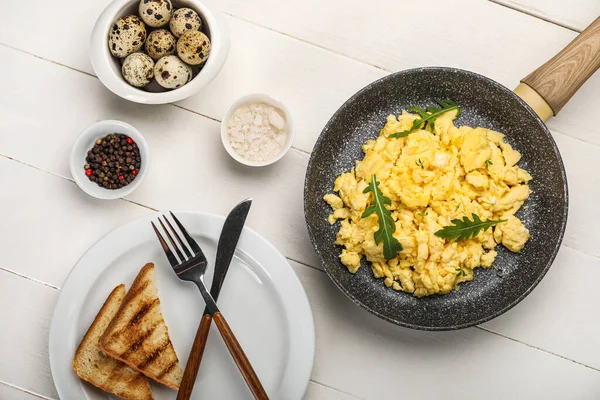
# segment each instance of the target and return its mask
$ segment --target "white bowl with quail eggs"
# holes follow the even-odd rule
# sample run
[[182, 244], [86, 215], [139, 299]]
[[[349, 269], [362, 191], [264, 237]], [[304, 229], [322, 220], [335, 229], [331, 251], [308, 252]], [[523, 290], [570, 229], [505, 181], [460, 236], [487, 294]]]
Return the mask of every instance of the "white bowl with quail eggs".
[[221, 15], [215, 12], [208, 0], [115, 0], [102, 12], [95, 25], [91, 36], [90, 53], [91, 63], [100, 81], [112, 92], [129, 101], [148, 104], [161, 104], [175, 102], [196, 94], [218, 75], [228, 55], [230, 41], [228, 31]]

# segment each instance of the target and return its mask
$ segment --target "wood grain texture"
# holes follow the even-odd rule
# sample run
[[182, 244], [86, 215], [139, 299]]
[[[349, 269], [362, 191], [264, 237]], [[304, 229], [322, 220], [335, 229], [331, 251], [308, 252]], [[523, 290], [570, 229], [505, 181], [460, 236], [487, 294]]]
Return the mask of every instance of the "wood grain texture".
[[[339, 292], [323, 272], [296, 263], [292, 264], [309, 296], [316, 324], [316, 360], [312, 379], [322, 384], [311, 383], [305, 399], [310, 400], [332, 399], [349, 400], [354, 398], [380, 400], [397, 400], [399, 387], [406, 398], [422, 399], [425, 392], [430, 399], [444, 398], [476, 400], [531, 399], [558, 400], [570, 399], [595, 400], [600, 392], [598, 384], [598, 372], [514, 341], [475, 328], [441, 334], [415, 331], [397, 327], [382, 321], [356, 306]], [[28, 340], [38, 335], [39, 321], [50, 317], [53, 300], [47, 298], [46, 292], [57, 294], [55, 289], [0, 271], [0, 318], [12, 327], [8, 336], [1, 336], [0, 382], [16, 376], [27, 385], [18, 385], [52, 399], [58, 399], [51, 379], [39, 379], [49, 371], [46, 340]], [[3, 305], [13, 300], [14, 292], [28, 298], [29, 305], [19, 305], [10, 310]], [[39, 354], [37, 361], [24, 364], [15, 372], [15, 360], [28, 359], [33, 354]], [[557, 329], [559, 324], [551, 328], [545, 318], [538, 329]], [[459, 384], [462, 376], [469, 376], [468, 384]], [[506, 385], [498, 384], [499, 377], [511, 383]], [[569, 265], [582, 262], [577, 259], [568, 259]], [[29, 308], [38, 308], [38, 313], [24, 312]], [[595, 273], [587, 277], [591, 282], [599, 276]], [[49, 303], [48, 311], [44, 311], [44, 302]], [[448, 387], [452, 387], [452, 396], [448, 397]], [[595, 323], [594, 318], [588, 318], [590, 325]], [[527, 318], [529, 312], [524, 312], [521, 318]], [[5, 285], [15, 289], [5, 291]], [[523, 328], [532, 326], [525, 321]], [[390, 386], [381, 382], [394, 382]]]
[[522, 81], [539, 93], [550, 106], [556, 116], [577, 91], [600, 67], [600, 16], [595, 21], [561, 51], [547, 62], [526, 77]]
[[48, 351], [48, 341], [49, 329], [53, 307], [58, 295], [57, 290], [41, 284], [28, 280], [0, 269], [0, 318], [2, 329], [0, 329], [0, 381], [9, 383], [20, 388], [49, 397], [58, 398], [50, 371]]
[[38, 396], [13, 387], [0, 382], [0, 399], [5, 400], [34, 400], [45, 399], [45, 397]]
[[227, 322], [220, 312], [216, 312], [212, 318], [219, 330], [224, 341], [236, 364], [254, 397], [258, 400], [268, 400], [269, 398], [250, 362]]
[[[421, 332], [395, 326], [381, 320], [358, 307], [340, 293], [331, 281], [324, 278], [323, 272], [294, 265], [295, 269], [308, 293], [315, 320], [317, 348], [313, 379], [365, 399], [381, 400], [414, 399], [471, 399], [502, 400], [509, 399], [562, 400], [566, 399], [589, 400], [600, 398], [600, 388], [596, 377], [599, 372], [573, 363], [568, 367], [571, 371], [562, 370], [568, 365], [561, 365], [564, 360], [517, 342], [473, 328], [450, 332]], [[355, 343], [361, 343], [360, 349]]]
[[[250, 171], [237, 165], [221, 147], [218, 122], [169, 106], [140, 107], [120, 100], [106, 91], [97, 80], [26, 54], [0, 47], [0, 56], [12, 79], [0, 79], [3, 88], [10, 96], [0, 96], [1, 112], [0, 126], [10, 127], [12, 133], [23, 140], [11, 140], [9, 135], [0, 135], [0, 152], [58, 175], [69, 176], [67, 162], [70, 144], [81, 130], [97, 119], [112, 118], [125, 120], [142, 130], [153, 153], [152, 167], [146, 180], [129, 199], [157, 209], [191, 209], [226, 214], [237, 199], [253, 196], [255, 201], [247, 223], [273, 242], [287, 257], [319, 268], [307, 235], [302, 208], [303, 180], [309, 155], [293, 150], [274, 166]], [[3, 176], [14, 190], [1, 192], [7, 204], [25, 204], [29, 205], [7, 215], [3, 222], [14, 230], [0, 230], [0, 238], [5, 236], [7, 251], [0, 252], [0, 263], [19, 265], [21, 272], [57, 286], [61, 284], [69, 269], [88, 246], [109, 230], [131, 218], [149, 211], [126, 204], [91, 199], [72, 184], [47, 181], [32, 172], [16, 176], [12, 166]], [[600, 230], [588, 229], [589, 214], [595, 212], [596, 198], [600, 197], [600, 178], [588, 172], [595, 170], [600, 148], [555, 132], [568, 175], [571, 207], [565, 241], [570, 247], [600, 256]], [[61, 244], [63, 239], [73, 246], [72, 258], [62, 264], [55, 258], [43, 260], [44, 251], [51, 252]], [[33, 236], [40, 247], [40, 252], [28, 252], [19, 237], [27, 232]], [[90, 220], [87, 235], [81, 235], [77, 221], [91, 215], [102, 216]], [[63, 238], [53, 234], [55, 226], [61, 225], [62, 221], [69, 221]], [[199, 184], [182, 186], [170, 175], [173, 168], [177, 169], [178, 179]], [[592, 136], [594, 127], [587, 123], [578, 133]], [[36, 108], [39, 103], [46, 104], [40, 111], [32, 114], [26, 111]], [[595, 87], [587, 84], [581, 89], [593, 95]], [[71, 110], [71, 118], [64, 118], [64, 108]], [[49, 193], [43, 198], [39, 196], [38, 187]], [[216, 198], [232, 199], [230, 203], [212, 200]], [[78, 101], [85, 93], [90, 94], [86, 101]], [[36, 92], [36, 87], [42, 85], [48, 90]], [[40, 219], [53, 223], [39, 225]], [[34, 180], [32, 184], [20, 185], [30, 179]], [[43, 261], [45, 269], [36, 268]], [[44, 76], [55, 76], [51, 82]], [[25, 80], [29, 86], [18, 85]], [[219, 182], [208, 186], [204, 182]]]
[[596, 0], [568, 0], [568, 3], [564, 0], [489, 0], [491, 1], [511, 8], [536, 17], [565, 27], [580, 32], [584, 30], [600, 13], [600, 2]]
[[[391, 72], [424, 65], [442, 65], [459, 67], [486, 75], [513, 89], [522, 78], [553, 56], [576, 36], [575, 32], [488, 1], [476, 0], [428, 0], [429, 19], [408, 18], [423, 11], [418, 3], [405, 0], [378, 0], [376, 9], [390, 12], [374, 12], [369, 4], [359, 0], [347, 0], [343, 8], [335, 1], [305, 0], [222, 0], [216, 4], [234, 17], [226, 17], [232, 36], [231, 50], [223, 70], [203, 92], [180, 103], [183, 107], [219, 120], [228, 106], [241, 95], [261, 90], [280, 98], [290, 108], [297, 124], [297, 134], [293, 146], [309, 152], [320, 131], [331, 115], [348, 97], [368, 83]], [[6, 19], [0, 27], [0, 42], [82, 71], [93, 73], [87, 57], [88, 36], [75, 38], [71, 41], [54, 40], [45, 32], [52, 32], [57, 37], [66, 37], [73, 31], [88, 33], [101, 10], [110, 0], [100, 0], [89, 6], [83, 1], [65, 0], [63, 8], [51, 7], [46, 0], [12, 3], [8, 11], [12, 17]], [[558, 117], [550, 121], [549, 126], [561, 132], [600, 145], [600, 126], [591, 126], [580, 118], [580, 107], [600, 108], [600, 96], [595, 95], [595, 87], [600, 84], [600, 75], [596, 74], [578, 93]], [[22, 108], [9, 99], [23, 97], [12, 93], [0, 97], [16, 112], [22, 113]], [[20, 23], [25, 18], [37, 27], [26, 35], [19, 35]], [[436, 47], [434, 51], [420, 51], [421, 42], [437, 43], [443, 37], [445, 45]], [[452, 21], [453, 34], [449, 36], [438, 21]], [[12, 79], [12, 85], [29, 85], [28, 81]], [[21, 124], [30, 125], [26, 113]], [[60, 20], [69, 20], [70, 24], [55, 24]], [[61, 146], [57, 143], [52, 146], [61, 152]]]
[[210, 330], [212, 319], [211, 314], [205, 314], [202, 318], [191, 349], [177, 396], [177, 400], [187, 400], [191, 397], [202, 358]]
[[[301, 190], [307, 155], [296, 150], [270, 170], [246, 172], [221, 155], [217, 123], [172, 107], [131, 105], [113, 96], [92, 77], [0, 45], [2, 63], [0, 109], [0, 153], [32, 165], [34, 168], [0, 157], [0, 175], [8, 190], [0, 190], [0, 206], [5, 210], [0, 231], [0, 266], [58, 286], [79, 256], [104, 232], [148, 210], [125, 202], [97, 202], [82, 194], [73, 183], [51, 174], [69, 177], [66, 159], [74, 136], [93, 121], [106, 118], [124, 118], [140, 128], [155, 150], [151, 176], [131, 200], [158, 208], [194, 209], [224, 214], [231, 206], [222, 200], [264, 193], [248, 224], [271, 240], [287, 256], [317, 267], [302, 221]], [[530, 297], [510, 312], [483, 327], [513, 340], [477, 329], [438, 335], [402, 330], [378, 320], [344, 298], [322, 272], [294, 263], [311, 302], [317, 328], [317, 356], [313, 377], [305, 399], [396, 399], [399, 393], [410, 398], [505, 399], [599, 399], [598, 372], [547, 353], [553, 353], [600, 369], [600, 325], [594, 317], [598, 301], [593, 283], [599, 281], [600, 230], [589, 228], [598, 225], [597, 200], [600, 195], [600, 177], [594, 174], [600, 149], [587, 143], [600, 144], [600, 127], [580, 118], [581, 110], [600, 108], [600, 74], [594, 74], [550, 125], [565, 161], [571, 192], [571, 207], [564, 245], [547, 277]], [[339, 3], [314, 0], [222, 0], [219, 5], [235, 17], [227, 18], [232, 34], [232, 50], [223, 71], [204, 92], [181, 103], [187, 109], [218, 119], [235, 98], [247, 91], [264, 90], [285, 100], [299, 125], [295, 147], [308, 152], [331, 113], [354, 91], [389, 72], [419, 65], [454, 65], [488, 75], [509, 87], [573, 39], [576, 33], [484, 0], [428, 1], [432, 18], [407, 18], [418, 13], [422, 5], [394, 0], [380, 0], [376, 6], [356, 0], [348, 0], [342, 8]], [[0, 320], [12, 328], [0, 333], [0, 379], [56, 400], [47, 360], [47, 327], [57, 290], [0, 270]], [[86, 33], [70, 40], [54, 40], [91, 30], [93, 22], [108, 0], [89, 2], [66, 0], [62, 8], [41, 0], [30, 0], [5, 7], [10, 16], [0, 26], [0, 42], [89, 73]], [[574, 16], [592, 8], [567, 7], [562, 0], [517, 0], [523, 3], [558, 6], [559, 15]], [[423, 54], [417, 52], [421, 40], [433, 41], [445, 37], [444, 46]], [[177, 169], [180, 181], [200, 183], [182, 188], [170, 178]], [[23, 35], [19, 24], [26, 19], [36, 27]], [[449, 38], [440, 20], [453, 22], [453, 36]], [[577, 0], [571, 3], [598, 6], [596, 0]], [[36, 243], [36, 252], [30, 251], [24, 236]], [[185, 164], [172, 155], [182, 154]]]

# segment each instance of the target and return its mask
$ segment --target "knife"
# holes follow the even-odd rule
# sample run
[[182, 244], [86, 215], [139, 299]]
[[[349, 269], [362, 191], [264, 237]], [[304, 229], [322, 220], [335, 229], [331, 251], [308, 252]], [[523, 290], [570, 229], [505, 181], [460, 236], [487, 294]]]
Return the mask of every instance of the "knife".
[[[253, 200], [248, 198], [235, 206], [227, 217], [223, 226], [218, 243], [214, 274], [210, 292], [216, 303], [218, 298], [241, 234], [243, 229], [246, 218]], [[191, 395], [206, 344], [212, 319], [207, 309], [205, 308], [188, 360], [176, 400], [188, 400]]]

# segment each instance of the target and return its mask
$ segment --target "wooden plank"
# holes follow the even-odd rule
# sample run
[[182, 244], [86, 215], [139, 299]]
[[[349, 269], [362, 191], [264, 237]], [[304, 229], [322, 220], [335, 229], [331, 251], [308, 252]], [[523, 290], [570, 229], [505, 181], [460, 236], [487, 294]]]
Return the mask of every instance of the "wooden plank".
[[[400, 397], [413, 398], [499, 399], [520, 398], [536, 399], [541, 398], [560, 398], [594, 399], [600, 394], [596, 371], [536, 350], [525, 345], [493, 335], [488, 335], [476, 328], [452, 332], [435, 333], [415, 331], [394, 326], [379, 319], [360, 308], [342, 295], [322, 272], [294, 265], [309, 296], [316, 324], [317, 353], [313, 376], [314, 380], [367, 399], [396, 399]], [[571, 376], [575, 381], [569, 383]]]
[[487, 329], [518, 340], [547, 350], [600, 370], [600, 354], [599, 347], [600, 325], [594, 311], [600, 302], [600, 294], [597, 289], [597, 283], [600, 279], [599, 259], [595, 256], [585, 255], [572, 249], [563, 247], [559, 253], [556, 261], [542, 282], [526, 299], [509, 312], [483, 325]]
[[18, 389], [0, 382], [0, 397], [4, 400], [38, 400], [45, 397], [36, 396], [27, 392]]
[[[94, 79], [9, 49], [0, 49], [5, 52], [8, 66], [16, 73], [28, 74], [28, 67], [41, 72], [31, 76], [57, 76], [55, 87], [46, 83], [47, 90], [35, 95], [33, 83], [29, 96], [21, 96], [21, 108], [11, 108], [9, 101], [5, 105], [2, 122], [14, 128], [14, 134], [24, 138], [21, 142], [0, 135], [0, 149], [27, 162], [60, 175], [67, 175], [65, 160], [68, 155], [67, 143], [71, 143], [78, 131], [95, 119], [113, 117], [125, 119], [140, 127], [147, 137], [154, 152], [153, 166], [147, 181], [132, 197], [134, 201], [157, 208], [196, 209], [225, 213], [231, 205], [213, 198], [240, 199], [252, 194], [256, 201], [248, 223], [268, 236], [287, 256], [318, 266], [307, 239], [302, 214], [302, 184], [307, 155], [294, 151], [275, 167], [263, 170], [249, 171], [234, 164], [219, 147], [217, 122], [168, 106], [149, 107], [154, 111], [148, 114], [135, 106], [108, 95]], [[2, 235], [3, 243], [10, 243], [0, 257], [5, 265], [19, 273], [59, 286], [75, 261], [96, 238], [111, 228], [143, 212], [130, 204], [98, 202], [87, 197], [71, 183], [5, 159], [0, 168], [13, 190], [1, 192], [0, 198], [7, 208], [20, 203], [28, 205], [20, 211], [8, 215]], [[589, 228], [589, 218], [594, 212], [600, 186], [589, 172], [595, 170], [595, 160], [600, 157], [599, 148], [563, 135], [555, 134], [564, 155], [571, 187], [571, 214], [565, 242], [568, 246], [598, 255], [600, 232]], [[19, 124], [26, 116], [18, 112], [33, 107], [39, 100], [49, 105], [42, 113], [29, 114], [28, 125], [23, 127]], [[29, 252], [20, 238], [32, 231], [41, 248], [39, 252]], [[63, 247], [68, 242], [72, 250], [49, 260], [39, 258], [46, 254], [54, 254], [55, 249]], [[93, 215], [87, 235], [81, 235], [79, 221]], [[88, 102], [73, 101], [79, 91], [91, 94]], [[66, 120], [60, 110], [67, 106], [73, 117]], [[182, 168], [172, 156], [176, 152], [185, 163]], [[175, 182], [200, 182], [200, 184], [180, 187]], [[7, 79], [5, 88], [16, 91], [16, 86]], [[549, 348], [539, 346], [562, 355], [560, 346]], [[39, 187], [46, 188], [47, 196], [39, 197]], [[171, 173], [178, 173], [177, 180], [171, 180]], [[53, 223], [38, 224], [47, 219]], [[59, 86], [59, 82], [71, 82], [66, 85]]]
[[[155, 208], [199, 209], [224, 214], [235, 201], [250, 196], [256, 200], [248, 223], [265, 234], [289, 257], [314, 266], [318, 264], [307, 238], [302, 209], [302, 196], [304, 172], [308, 158], [306, 154], [292, 150], [279, 164], [263, 169], [251, 170], [238, 165], [228, 157], [219, 142], [219, 123], [168, 105], [143, 107], [121, 100], [105, 91], [97, 80], [11, 49], [0, 48], [0, 55], [5, 60], [5, 67], [14, 79], [0, 78], [0, 83], [8, 95], [0, 97], [1, 123], [13, 134], [0, 136], [0, 152], [38, 167], [66, 177], [70, 176], [67, 163], [71, 143], [79, 132], [95, 120], [106, 118], [124, 119], [137, 127], [145, 134], [153, 152], [152, 168], [146, 182], [130, 197], [134, 201]], [[554, 134], [565, 161], [571, 192], [570, 220], [565, 240], [566, 245], [600, 256], [600, 230], [589, 229], [589, 216], [596, 206], [595, 200], [600, 194], [599, 178], [588, 173], [595, 170], [600, 148], [560, 134]], [[33, 114], [27, 112], [41, 102], [48, 105]], [[44, 82], [44, 76], [55, 76], [53, 82]], [[36, 88], [43, 83], [47, 90], [37, 92]], [[79, 202], [93, 201], [80, 194]], [[212, 200], [215, 198], [231, 199], [229, 203]], [[83, 102], [77, 100], [86, 94], [90, 100]], [[72, 118], [64, 118], [64, 109], [68, 110]], [[31, 77], [24, 86], [20, 84], [27, 76]], [[4, 196], [17, 196], [16, 192], [7, 192]], [[191, 182], [181, 188], [179, 182]], [[13, 140], [17, 136], [23, 140]]]
[[[348, 56], [391, 72], [421, 66], [451, 66], [473, 71], [489, 77], [510, 88], [514, 88], [522, 78], [549, 59], [575, 37], [575, 32], [490, 2], [475, 0], [446, 1], [442, 0], [429, 1], [427, 8], [427, 18], [410, 18], [423, 12], [422, 3], [396, 0], [379, 0], [375, 10], [369, 2], [357, 0], [346, 1], [343, 6], [335, 2], [323, 2], [319, 0], [293, 0], [282, 2], [275, 0], [225, 0], [219, 3], [226, 13], [252, 22]], [[581, 116], [581, 111], [600, 107], [600, 97], [597, 90], [600, 86], [600, 74], [595, 74], [563, 110], [559, 116], [548, 123], [550, 128], [595, 144], [600, 144], [600, 127], [591, 127]], [[450, 34], [439, 21], [451, 21], [452, 30]]]
[[307, 391], [304, 397], [304, 400], [355, 400], [360, 398], [339, 391], [317, 383], [311, 381], [308, 386]]
[[[492, 398], [562, 398], [595, 399], [600, 393], [597, 383], [598, 372], [507, 339], [474, 328], [455, 332], [437, 333], [419, 332], [397, 327], [382, 321], [353, 304], [336, 289], [323, 272], [294, 263], [294, 267], [307, 291], [315, 318], [317, 339], [316, 360], [313, 376], [314, 381], [334, 390], [323, 393], [326, 389], [311, 385], [307, 398], [336, 398], [397, 399], [399, 390], [407, 397], [420, 398], [425, 390], [430, 398], [443, 398], [452, 387], [452, 397], [467, 399]], [[51, 312], [58, 292], [54, 289], [0, 270], [0, 317], [11, 329], [0, 332], [0, 339], [3, 344], [3, 356], [0, 360], [0, 379], [51, 398], [57, 398], [49, 371], [47, 349], [47, 338]], [[493, 397], [488, 396], [491, 385], [494, 389]], [[336, 392], [340, 388], [351, 396]], [[465, 380], [473, 384], [456, 384]], [[511, 384], [498, 384], [498, 379]], [[25, 360], [17, 364], [13, 360]]]
[[596, 173], [597, 169], [595, 165], [600, 155], [599, 148], [567, 136], [555, 133], [553, 136], [561, 152], [567, 174], [569, 190], [569, 212], [564, 242], [568, 246], [600, 257], [600, 229], [597, 229], [599, 215], [597, 211], [597, 200], [600, 196], [600, 175]]
[[579, 32], [583, 30], [596, 18], [600, 15], [600, 3], [596, 0], [570, 0], [566, 2], [562, 0], [490, 0], [530, 15], [543, 19]]
[[30, 391], [54, 398], [58, 397], [53, 384], [48, 357], [48, 339], [51, 316], [58, 292], [54, 289], [15, 275], [0, 269], [0, 318], [3, 327], [0, 331], [0, 339], [2, 355], [0, 359], [0, 380]]
[[180, 102], [183, 107], [220, 120], [231, 103], [243, 95], [253, 92], [265, 92], [280, 99], [290, 108], [297, 131], [293, 146], [305, 151], [310, 152], [323, 127], [334, 113], [349, 97], [368, 84], [386, 75], [386, 71], [364, 64], [234, 18], [228, 17], [227, 21], [230, 28], [232, 39], [230, 54], [225, 66], [215, 81], [200, 94]]
[[[520, 79], [551, 57], [575, 36], [574, 32], [490, 2], [475, 0], [444, 1], [432, 0], [428, 10], [429, 18], [402, 18], [407, 15], [417, 15], [422, 12], [420, 4], [403, 0], [379, 0], [376, 13], [372, 11], [370, 4], [356, 0], [349, 0], [342, 6], [335, 2], [293, 0], [282, 2], [271, 0], [227, 0], [218, 3], [224, 11], [238, 17], [227, 19], [232, 35], [232, 45], [229, 57], [223, 71], [203, 92], [182, 103], [185, 107], [219, 120], [228, 106], [239, 95], [252, 91], [265, 91], [281, 98], [291, 108], [298, 125], [295, 147], [310, 151], [324, 124], [335, 110], [353, 93], [368, 83], [390, 72], [425, 65], [446, 65], [474, 71], [490, 77], [513, 89]], [[0, 28], [0, 42], [68, 66], [92, 73], [87, 57], [89, 33], [106, 0], [101, 0], [89, 6], [84, 2], [69, 0], [65, 7], [53, 8], [42, 0], [13, 5], [8, 12], [12, 15]], [[600, 108], [600, 99], [595, 88], [600, 87], [600, 74], [596, 74], [571, 101], [558, 118], [551, 120], [548, 126], [561, 132], [600, 145], [600, 128], [581, 117], [581, 110]], [[76, 21], [77, 32], [84, 32], [85, 39], [56, 40], [45, 32], [56, 31], [56, 37], [72, 37], [73, 27], [69, 24], [54, 24], [56, 20]], [[34, 19], [37, 29], [21, 36], [19, 21]], [[298, 38], [302, 41], [257, 27], [252, 24], [259, 24]], [[439, 21], [452, 21], [452, 35], [448, 33]], [[442, 43], [433, 50], [422, 43]], [[306, 42], [314, 43], [338, 54], [313, 46]], [[356, 63], [354, 59], [368, 64]]]
[[[0, 135], [0, 153], [65, 177], [70, 176], [68, 165], [70, 146], [80, 131], [97, 120], [110, 118], [125, 120], [137, 127], [147, 139], [152, 155], [150, 171], [146, 180], [130, 197], [133, 201], [158, 209], [185, 209], [226, 214], [236, 202], [251, 196], [255, 201], [247, 223], [271, 240], [286, 256], [305, 263], [318, 265], [306, 233], [302, 204], [304, 175], [308, 158], [306, 153], [293, 150], [274, 166], [257, 169], [245, 168], [230, 158], [220, 143], [219, 126], [217, 122], [169, 105], [142, 107], [119, 99], [106, 91], [96, 79], [61, 67], [8, 48], [0, 48], [0, 57], [7, 60], [5, 68], [14, 73], [13, 77], [30, 75], [32, 81], [42, 82], [44, 76], [39, 68], [54, 76], [53, 81], [44, 83], [47, 90], [37, 91], [33, 82], [30, 86], [9, 83], [10, 79], [0, 78], [0, 84], [6, 83], [7, 93], [29, 93], [14, 102], [8, 100], [9, 95], [0, 97], [2, 125], [11, 129], [12, 135]], [[47, 212], [35, 187], [15, 184], [15, 191], [6, 191], [1, 194], [12, 200], [22, 189], [31, 195], [27, 200], [39, 204], [38, 208], [24, 211], [29, 213], [30, 229], [40, 229], [41, 213]], [[78, 197], [82, 207], [90, 202], [109, 209], [112, 203], [96, 202], [80, 192]], [[74, 231], [81, 228], [77, 221], [68, 219], [68, 209], [56, 204]], [[47, 105], [38, 113], [29, 113], [40, 101]], [[53, 284], [61, 284], [62, 277], [57, 283], [58, 275], [53, 275]], [[61, 267], [65, 274], [72, 264]], [[98, 238], [91, 234], [86, 240]], [[49, 224], [43, 224], [49, 230], [53, 229]], [[70, 117], [65, 119], [65, 109]], [[80, 101], [83, 95], [88, 100]]]
[[3, 249], [0, 253], [0, 266], [49, 284], [59, 287], [76, 261], [96, 240], [115, 227], [131, 219], [151, 211], [124, 201], [109, 202], [92, 199], [80, 190], [74, 183], [10, 160], [0, 157], [0, 180], [12, 190], [0, 190], [0, 203], [4, 207], [10, 207], [11, 212], [4, 213], [0, 239]]

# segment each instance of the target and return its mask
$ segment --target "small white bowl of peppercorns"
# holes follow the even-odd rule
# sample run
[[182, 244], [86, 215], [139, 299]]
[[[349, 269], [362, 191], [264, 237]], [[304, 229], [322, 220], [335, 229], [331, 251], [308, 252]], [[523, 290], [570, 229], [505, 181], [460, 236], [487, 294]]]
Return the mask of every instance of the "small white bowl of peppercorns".
[[104, 120], [96, 123], [84, 130], [77, 138], [72, 147], [70, 161], [70, 169], [74, 180], [83, 191], [92, 196], [101, 199], [116, 199], [124, 197], [132, 193], [142, 182], [147, 174], [150, 160], [149, 148], [144, 138], [138, 130], [125, 122], [114, 120]]

